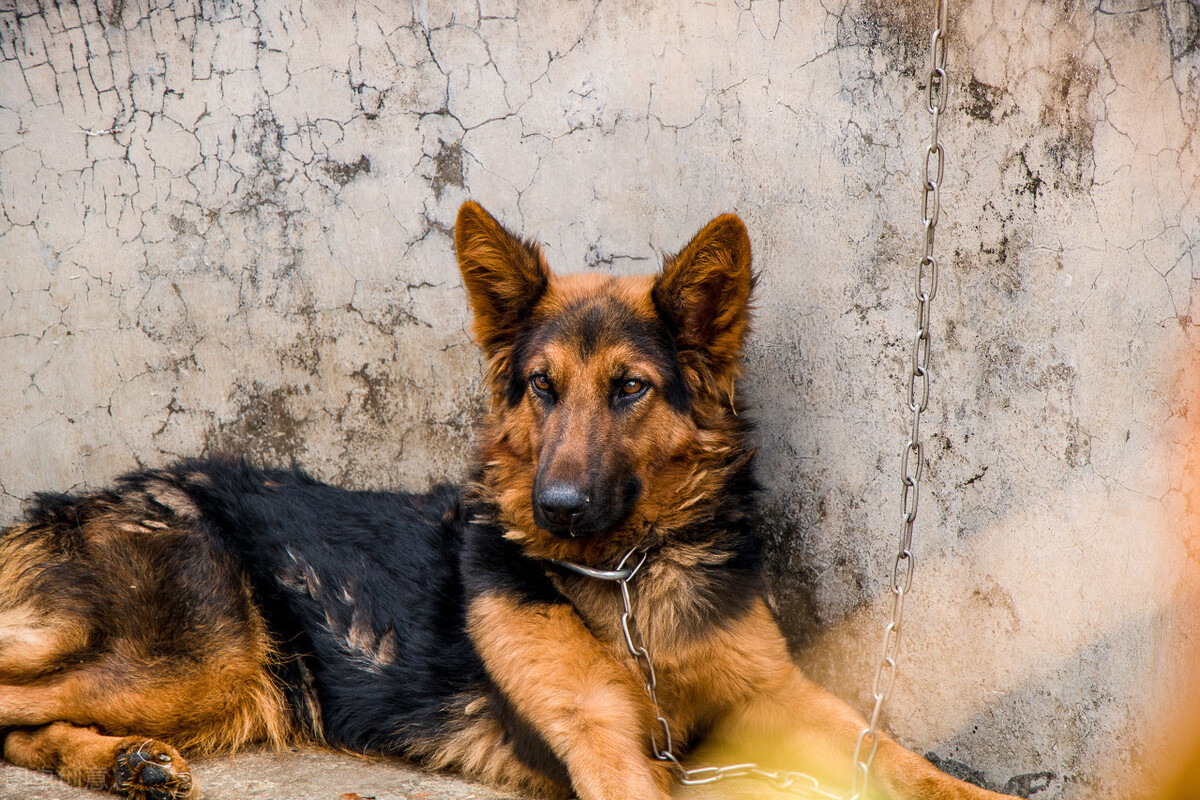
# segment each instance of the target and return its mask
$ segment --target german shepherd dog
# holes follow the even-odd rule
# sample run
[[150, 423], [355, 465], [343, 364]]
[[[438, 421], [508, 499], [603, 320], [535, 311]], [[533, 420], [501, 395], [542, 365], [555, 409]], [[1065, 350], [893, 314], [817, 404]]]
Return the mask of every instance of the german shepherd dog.
[[[736, 395], [753, 281], [748, 233], [736, 215], [716, 217], [654, 276], [555, 275], [537, 245], [515, 237], [478, 205], [468, 202], [458, 215], [454, 238], [478, 342], [486, 356], [491, 395], [469, 484], [416, 494], [344, 490], [320, 484], [297, 470], [258, 469], [236, 459], [195, 460], [124, 476], [109, 490], [78, 496], [39, 494], [24, 520], [0, 535], [0, 730], [6, 760], [141, 800], [192, 798], [197, 791], [184, 756], [227, 751], [249, 743], [315, 742], [356, 751], [392, 754], [535, 796], [617, 800], [667, 798], [680, 772], [651, 749], [663, 745], [661, 713], [679, 755], [699, 743], [719, 758], [846, 778], [863, 720], [846, 705], [808, 681], [792, 663], [776, 620], [764, 602], [750, 432]], [[981, 800], [1000, 796], [947, 776], [881, 734], [872, 779], [877, 794], [905, 800]], [[642, 566], [627, 584], [636, 630], [656, 673], [657, 711], [647, 694], [645, 664], [626, 645], [619, 585], [576, 572], [568, 563], [611, 570], [629, 552]]]

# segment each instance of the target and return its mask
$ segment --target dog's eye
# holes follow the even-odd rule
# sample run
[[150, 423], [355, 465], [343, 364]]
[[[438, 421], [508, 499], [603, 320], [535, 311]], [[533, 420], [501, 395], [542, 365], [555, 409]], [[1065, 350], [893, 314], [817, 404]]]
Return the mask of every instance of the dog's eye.
[[544, 394], [550, 393], [552, 389], [552, 384], [548, 376], [539, 373], [530, 377], [530, 384], [535, 391]]
[[640, 380], [634, 379], [628, 379], [620, 386], [620, 394], [625, 397], [633, 397], [640, 394], [646, 390], [646, 383]]

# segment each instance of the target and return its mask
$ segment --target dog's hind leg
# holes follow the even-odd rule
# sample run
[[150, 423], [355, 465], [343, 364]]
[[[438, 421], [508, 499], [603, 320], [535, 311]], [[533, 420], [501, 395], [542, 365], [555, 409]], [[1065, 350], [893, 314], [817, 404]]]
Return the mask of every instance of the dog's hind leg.
[[29, 686], [0, 686], [0, 729], [17, 727], [4, 739], [4, 757], [9, 762], [35, 770], [51, 770], [75, 786], [110, 790], [137, 800], [178, 800], [192, 796], [192, 778], [186, 762], [174, 748], [164, 742], [142, 736], [109, 736], [90, 726], [90, 716], [105, 706], [114, 706], [109, 715], [122, 705], [130, 705], [134, 698], [110, 697], [107, 703], [79, 703], [90, 693], [85, 681], [69, 676], [58, 681]]
[[101, 769], [112, 773], [111, 788], [139, 800], [178, 799], [194, 789], [178, 750], [192, 754], [227, 751], [256, 741], [279, 745], [296, 737], [287, 704], [271, 670], [275, 652], [244, 572], [213, 540], [199, 517], [180, 517], [149, 501], [145, 489], [79, 498], [46, 499], [30, 513], [31, 522], [0, 531], [0, 732], [10, 731], [4, 755], [16, 763], [56, 771], [69, 780], [95, 780]]
[[28, 603], [7, 607], [0, 601], [0, 682], [20, 682], [54, 670], [59, 659], [84, 649], [87, 645], [88, 631], [86, 624], [65, 614], [52, 619]]
[[0, 685], [0, 730], [15, 727], [40, 726], [61, 718], [60, 714], [63, 707], [63, 688], [61, 684], [55, 684], [48, 686]]
[[93, 728], [57, 722], [32, 730], [11, 731], [4, 741], [4, 758], [14, 764], [32, 769], [51, 770], [72, 785], [96, 789], [106, 789], [139, 800], [181, 800], [192, 797], [193, 783], [186, 763], [175, 749], [159, 741], [134, 736], [120, 737], [103, 735]]

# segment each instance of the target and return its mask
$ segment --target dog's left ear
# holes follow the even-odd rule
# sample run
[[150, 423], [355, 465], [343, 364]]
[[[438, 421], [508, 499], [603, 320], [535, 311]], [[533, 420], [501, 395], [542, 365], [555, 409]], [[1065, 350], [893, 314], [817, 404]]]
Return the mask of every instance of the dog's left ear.
[[698, 371], [694, 378], [704, 384], [718, 386], [732, 395], [733, 383], [739, 373], [741, 349], [748, 330], [750, 313], [750, 298], [754, 282], [751, 267], [751, 245], [745, 225], [735, 214], [725, 214], [711, 221], [676, 255], [667, 259], [652, 289], [652, 300], [658, 312], [671, 330], [684, 365]]

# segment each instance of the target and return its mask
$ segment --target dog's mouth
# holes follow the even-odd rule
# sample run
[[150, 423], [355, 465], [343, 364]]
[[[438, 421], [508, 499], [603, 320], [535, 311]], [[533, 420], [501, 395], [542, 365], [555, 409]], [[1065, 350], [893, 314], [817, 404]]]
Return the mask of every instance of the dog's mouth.
[[563, 529], [561, 528], [544, 528], [550, 533], [557, 538], [565, 540], [582, 540], [591, 538], [596, 535], [600, 531], [583, 531], [572, 528]]
[[557, 538], [565, 540], [581, 540], [590, 538], [595, 534], [591, 533], [583, 533], [568, 529], [569, 530], [550, 530], [549, 532]]
[[581, 518], [575, 519], [556, 520], [550, 517], [535, 504], [534, 509], [534, 521], [538, 527], [559, 539], [568, 540], [581, 540], [590, 538], [603, 532], [602, 528], [596, 526]]

